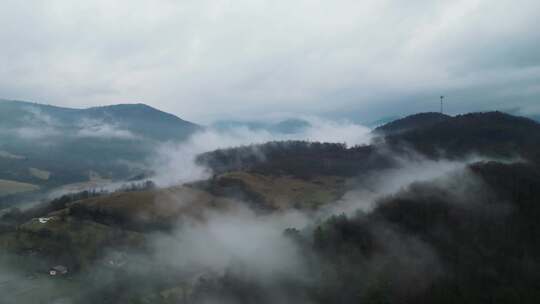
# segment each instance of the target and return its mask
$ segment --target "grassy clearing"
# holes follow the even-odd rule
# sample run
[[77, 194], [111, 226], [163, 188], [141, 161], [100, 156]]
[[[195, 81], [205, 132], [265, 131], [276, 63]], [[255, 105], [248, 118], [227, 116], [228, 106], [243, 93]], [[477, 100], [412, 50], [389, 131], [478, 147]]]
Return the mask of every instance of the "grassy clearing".
[[343, 194], [345, 181], [343, 178], [332, 176], [317, 176], [309, 180], [301, 179], [289, 176], [281, 176], [263, 175], [254, 173], [240, 172], [232, 172], [221, 175], [219, 178], [239, 181], [245, 185], [249, 191], [255, 192], [264, 198], [265, 202], [272, 207], [280, 209], [295, 208], [306, 208], [311, 209], [316, 208], [324, 204], [332, 202], [340, 198]]
[[49, 180], [51, 173], [47, 171], [38, 169], [36, 168], [29, 168], [29, 174], [39, 179], [44, 180]]
[[202, 215], [207, 208], [228, 208], [234, 203], [229, 200], [216, 197], [204, 191], [182, 186], [178, 186], [157, 190], [114, 193], [108, 196], [92, 198], [75, 203], [83, 205], [89, 210], [97, 210], [119, 218], [128, 219], [132, 222], [143, 224], [160, 223], [169, 221], [173, 221], [182, 215], [193, 216], [197, 217]]
[[90, 221], [76, 219], [65, 216], [54, 216], [46, 223], [40, 223], [37, 217], [18, 227], [17, 231], [0, 234], [0, 250], [5, 250], [8, 252], [18, 252], [31, 250], [41, 252], [39, 254], [47, 257], [55, 263], [71, 266], [76, 265], [81, 268], [87, 267], [101, 253], [100, 249], [107, 245], [138, 247], [144, 242], [144, 237], [140, 234], [136, 232], [120, 230], [113, 227]]
[[11, 195], [13, 194], [29, 192], [39, 190], [39, 186], [27, 183], [25, 183], [9, 180], [0, 179], [0, 196]]
[[3, 158], [19, 160], [25, 159], [25, 157], [20, 155], [13, 154], [9, 152], [1, 150], [0, 151], [0, 157]]

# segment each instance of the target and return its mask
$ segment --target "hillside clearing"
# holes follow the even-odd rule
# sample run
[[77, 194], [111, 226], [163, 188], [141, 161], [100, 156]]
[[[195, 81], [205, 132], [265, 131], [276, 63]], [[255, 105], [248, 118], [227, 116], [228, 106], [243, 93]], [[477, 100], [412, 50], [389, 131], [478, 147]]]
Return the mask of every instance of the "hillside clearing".
[[20, 193], [35, 191], [40, 189], [39, 186], [33, 185], [34, 184], [25, 183], [9, 180], [0, 179], [0, 196], [10, 195]]
[[25, 157], [20, 155], [13, 154], [9, 152], [2, 150], [0, 150], [0, 158], [4, 158], [11, 159], [20, 160], [25, 159]]
[[338, 200], [342, 195], [344, 190], [345, 182], [343, 178], [332, 176], [317, 176], [309, 180], [301, 179], [289, 176], [277, 176], [243, 172], [232, 172], [220, 175], [218, 179], [224, 184], [239, 183], [248, 191], [255, 193], [264, 199], [267, 204], [273, 208], [281, 209], [296, 208], [305, 208], [309, 209], [316, 208], [324, 204]]
[[29, 171], [30, 175], [42, 180], [48, 180], [50, 177], [51, 173], [47, 171], [38, 169], [36, 168], [29, 168]]

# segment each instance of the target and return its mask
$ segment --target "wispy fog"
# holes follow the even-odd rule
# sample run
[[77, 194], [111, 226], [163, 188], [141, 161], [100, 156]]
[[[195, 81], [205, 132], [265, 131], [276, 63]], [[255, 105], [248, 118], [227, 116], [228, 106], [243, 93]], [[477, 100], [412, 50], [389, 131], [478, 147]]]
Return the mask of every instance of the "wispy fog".
[[29, 106], [23, 109], [28, 113], [21, 118], [22, 126], [16, 126], [15, 133], [18, 137], [27, 140], [31, 140], [48, 139], [59, 136], [63, 133], [60, 128], [61, 124], [52, 117], [43, 112], [38, 108]]
[[138, 137], [128, 130], [122, 129], [120, 126], [107, 123], [98, 120], [94, 120], [84, 119], [76, 126], [79, 128], [75, 135], [78, 137], [105, 138], [116, 139], [134, 139]]
[[48, 144], [54, 144], [59, 140], [66, 137], [77, 138], [123, 139], [136, 139], [139, 137], [116, 123], [109, 123], [102, 120], [85, 118], [80, 118], [72, 113], [64, 113], [64, 119], [55, 118], [43, 112], [38, 107], [28, 106], [23, 109], [28, 113], [20, 119], [20, 125], [15, 126], [15, 133], [19, 139], [28, 140], [44, 140]]
[[394, 168], [381, 170], [364, 175], [356, 181], [353, 182], [353, 190], [348, 191], [338, 203], [331, 206], [325, 212], [332, 214], [338, 214], [343, 213], [351, 215], [358, 211], [369, 213], [373, 210], [378, 199], [395, 193], [406, 188], [412, 184], [422, 182], [435, 182], [455, 187], [458, 186], [462, 188], [458, 189], [454, 188], [453, 191], [459, 190], [462, 195], [465, 190], [470, 190], [471, 186], [479, 186], [479, 180], [468, 172], [467, 165], [481, 161], [490, 160], [479, 156], [471, 156], [462, 160], [449, 160], [443, 159], [435, 160], [427, 159], [417, 154], [413, 154], [406, 158], [395, 156], [398, 166]]
[[155, 180], [158, 185], [164, 186], [204, 179], [210, 176], [211, 172], [195, 163], [195, 158], [198, 154], [219, 149], [248, 145], [260, 144], [271, 141], [298, 140], [345, 143], [349, 146], [368, 144], [371, 139], [370, 129], [366, 127], [346, 121], [331, 121], [313, 117], [307, 119], [310, 125], [295, 133], [280, 133], [263, 130], [252, 130], [247, 127], [238, 127], [225, 130], [219, 130], [210, 128], [194, 134], [186, 141], [179, 144], [167, 143], [158, 147], [158, 158], [151, 160], [152, 167], [157, 174]]
[[204, 221], [192, 219], [185, 221], [174, 234], [158, 235], [154, 236], [153, 244], [155, 251], [155, 258], [162, 263], [188, 273], [198, 273], [205, 272], [222, 274], [232, 265], [236, 264], [250, 271], [254, 277], [270, 279], [274, 276], [285, 276], [301, 278], [305, 275], [305, 271], [302, 258], [295, 243], [283, 236], [283, 230], [292, 227], [304, 227], [309, 220], [299, 212], [293, 212], [276, 215], [258, 216], [246, 207], [241, 205], [236, 210], [225, 212], [215, 212], [208, 210]]

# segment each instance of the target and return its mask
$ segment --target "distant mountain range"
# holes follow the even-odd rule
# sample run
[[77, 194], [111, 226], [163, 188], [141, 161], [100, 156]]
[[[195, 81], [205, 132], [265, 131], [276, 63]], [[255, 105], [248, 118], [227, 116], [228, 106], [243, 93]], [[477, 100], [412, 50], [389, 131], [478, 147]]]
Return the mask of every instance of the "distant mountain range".
[[75, 132], [84, 137], [93, 137], [90, 135], [109, 137], [143, 137], [154, 140], [182, 140], [201, 127], [197, 125], [181, 119], [174, 115], [156, 109], [144, 104], [123, 104], [82, 109], [66, 108], [21, 101], [0, 100], [0, 129], [5, 130], [35, 127], [40, 129], [61, 128], [64, 136], [66, 132]]
[[[83, 109], [66, 108], [21, 101], [0, 100], [0, 180], [15, 181], [47, 189], [67, 184], [99, 180], [113, 180], [141, 174], [141, 165], [159, 143], [169, 141], [181, 141], [203, 127], [143, 104], [124, 104]], [[34, 188], [26, 185], [30, 189]]]

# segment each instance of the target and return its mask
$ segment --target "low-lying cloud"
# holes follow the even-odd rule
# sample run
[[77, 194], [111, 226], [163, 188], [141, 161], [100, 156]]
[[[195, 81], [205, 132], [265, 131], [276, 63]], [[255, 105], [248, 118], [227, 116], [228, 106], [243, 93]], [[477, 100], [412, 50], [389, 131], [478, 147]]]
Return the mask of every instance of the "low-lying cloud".
[[157, 150], [157, 155], [156, 159], [151, 160], [153, 169], [157, 174], [155, 181], [162, 186], [188, 182], [207, 178], [212, 174], [208, 169], [200, 166], [195, 163], [196, 156], [202, 153], [219, 149], [248, 145], [255, 145], [271, 141], [300, 140], [323, 142], [335, 142], [344, 143], [350, 146], [368, 144], [371, 139], [371, 130], [366, 127], [346, 121], [335, 122], [317, 118], [311, 117], [306, 119], [310, 124], [296, 133], [278, 133], [265, 130], [253, 130], [246, 127], [238, 127], [225, 130], [218, 130], [210, 128], [194, 134], [186, 141], [178, 144], [168, 143], [161, 145]]
[[128, 140], [139, 139], [139, 137], [130, 131], [115, 123], [109, 123], [102, 120], [85, 118], [77, 121], [68, 120], [64, 121], [56, 119], [40, 110], [40, 108], [29, 106], [23, 109], [28, 113], [21, 120], [21, 126], [16, 126], [14, 132], [19, 139], [28, 140], [47, 140], [47, 144], [54, 144], [56, 140], [67, 137], [76, 138], [122, 139]]
[[303, 227], [308, 221], [303, 214], [293, 212], [263, 216], [259, 216], [242, 204], [233, 211], [221, 212], [206, 211], [205, 221], [186, 219], [174, 234], [156, 235], [153, 241], [153, 245], [156, 260], [180, 271], [197, 274], [208, 272], [223, 275], [230, 266], [236, 264], [249, 270], [254, 277], [268, 279], [281, 276], [295, 277], [300, 278], [305, 275], [304, 263], [296, 244], [282, 234], [284, 230], [291, 227]]
[[89, 138], [95, 138], [118, 139], [135, 139], [138, 137], [128, 130], [123, 129], [119, 126], [103, 122], [96, 120], [87, 120], [82, 121], [77, 125], [78, 129], [75, 134], [76, 137]]
[[[478, 156], [471, 156], [461, 160], [452, 160], [442, 159], [434, 160], [428, 159], [417, 154], [413, 154], [406, 157], [402, 157], [394, 156], [397, 162], [397, 166], [393, 168], [379, 170], [360, 177], [358, 181], [353, 182], [353, 189], [345, 193], [340, 201], [328, 207], [322, 214], [338, 214], [342, 213], [351, 215], [358, 211], [369, 213], [376, 207], [376, 203], [379, 199], [405, 189], [412, 184], [416, 183], [429, 182], [447, 183], [454, 186], [454, 192], [467, 190], [471, 188], [480, 188], [478, 179], [471, 174], [468, 169], [468, 165], [481, 161], [489, 160], [490, 159]], [[456, 186], [462, 187], [458, 190]], [[459, 179], [459, 183], [454, 183]]]

